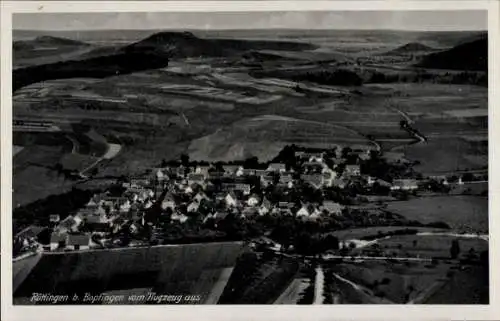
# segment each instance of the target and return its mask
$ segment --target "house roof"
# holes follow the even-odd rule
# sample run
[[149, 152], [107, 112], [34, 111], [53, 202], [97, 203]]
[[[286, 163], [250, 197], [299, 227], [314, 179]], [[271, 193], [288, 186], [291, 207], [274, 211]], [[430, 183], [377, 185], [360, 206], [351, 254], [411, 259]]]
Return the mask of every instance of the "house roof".
[[283, 163], [270, 163], [268, 167], [268, 169], [275, 170], [286, 170], [286, 165]]
[[332, 201], [324, 201], [323, 204], [322, 208], [330, 212], [337, 212], [342, 210], [343, 206], [340, 204], [336, 202]]
[[278, 207], [283, 208], [290, 208], [294, 206], [294, 203], [290, 202], [278, 202]]
[[291, 182], [293, 180], [292, 175], [288, 174], [285, 174], [280, 176], [280, 182], [285, 183]]
[[301, 177], [304, 181], [317, 187], [321, 186], [323, 182], [323, 178], [321, 174], [313, 174], [311, 175], [302, 175]]
[[393, 181], [393, 185], [395, 186], [408, 187], [412, 186], [416, 186], [418, 185], [418, 181], [414, 179], [396, 179]]
[[267, 207], [271, 207], [272, 204], [271, 203], [265, 196], [262, 201], [261, 206]]
[[225, 211], [217, 211], [217, 212], [213, 214], [213, 217], [217, 219], [223, 219], [229, 215], [229, 212]]
[[68, 245], [88, 245], [90, 241], [90, 235], [88, 234], [70, 234], [68, 237]]
[[66, 241], [68, 236], [66, 233], [62, 233], [62, 234], [53, 232], [55, 233], [53, 233], [51, 234], [50, 243], [58, 243], [62, 241]]
[[204, 181], [205, 179], [204, 175], [203, 174], [195, 173], [191, 173], [189, 174], [188, 175], [188, 180], [197, 181]]

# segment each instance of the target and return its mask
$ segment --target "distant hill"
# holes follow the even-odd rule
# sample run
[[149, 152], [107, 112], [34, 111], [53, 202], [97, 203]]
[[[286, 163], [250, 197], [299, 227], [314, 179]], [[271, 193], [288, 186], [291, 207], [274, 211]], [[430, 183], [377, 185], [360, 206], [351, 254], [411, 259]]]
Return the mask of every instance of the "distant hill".
[[385, 53], [390, 55], [397, 54], [395, 55], [404, 54], [408, 54], [426, 52], [434, 51], [435, 49], [426, 45], [416, 42], [411, 42]]
[[40, 36], [30, 40], [22, 40], [13, 42], [13, 50], [35, 50], [40, 48], [49, 47], [70, 46], [77, 47], [90, 46], [87, 43], [70, 39], [58, 37], [48, 36]]
[[421, 61], [416, 65], [419, 67], [441, 69], [443, 69], [477, 71], [487, 71], [488, 65], [488, 42], [487, 38], [480, 38], [480, 39], [458, 45], [450, 49], [430, 54], [423, 57]]
[[316, 49], [316, 46], [305, 43], [278, 41], [256, 40], [221, 39], [199, 38], [189, 32], [159, 32], [143, 40], [127, 46], [123, 48], [123, 52], [141, 52], [146, 51], [166, 53], [171, 57], [181, 58], [188, 57], [220, 57], [231, 56], [253, 50], [261, 50], [265, 49], [272, 50], [295, 51]]
[[[159, 32], [145, 39], [121, 48], [108, 47], [89, 51], [82, 57], [76, 57], [72, 59], [59, 62], [15, 69], [13, 73], [13, 91], [24, 86], [44, 80], [82, 77], [101, 78], [144, 70], [167, 67], [169, 58], [204, 57], [223, 57], [240, 55], [247, 51], [264, 49], [275, 50], [297, 51], [317, 48], [311, 44], [280, 41], [240, 40], [232, 39], [205, 39], [199, 38], [188, 32]], [[38, 43], [79, 43], [72, 40], [46, 36], [36, 38]], [[24, 42], [16, 44], [18, 46], [28, 45], [31, 43]], [[20, 50], [20, 52], [29, 52], [29, 50]]]

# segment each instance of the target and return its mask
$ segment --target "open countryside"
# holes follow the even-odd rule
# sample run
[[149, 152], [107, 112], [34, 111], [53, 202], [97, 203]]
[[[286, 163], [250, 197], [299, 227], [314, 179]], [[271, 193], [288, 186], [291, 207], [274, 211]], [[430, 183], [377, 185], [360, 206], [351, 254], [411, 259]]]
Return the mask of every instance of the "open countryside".
[[[88, 304], [86, 293], [95, 297], [91, 304], [118, 304], [103, 301], [106, 295], [124, 295], [130, 299], [121, 304], [489, 304], [488, 129], [487, 33], [478, 31], [270, 30], [209, 30], [175, 31], [155, 30], [49, 31], [13, 30], [13, 280], [14, 304], [33, 304], [32, 294], [52, 291], [57, 295], [80, 298], [70, 304]], [[165, 294], [190, 296], [181, 302], [156, 299]]]

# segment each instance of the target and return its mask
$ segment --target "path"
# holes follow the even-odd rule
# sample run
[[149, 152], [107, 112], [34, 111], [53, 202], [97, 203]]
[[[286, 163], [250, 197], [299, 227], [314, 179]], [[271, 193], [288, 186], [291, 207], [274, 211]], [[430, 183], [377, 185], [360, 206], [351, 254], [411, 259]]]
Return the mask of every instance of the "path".
[[324, 296], [324, 272], [321, 266], [321, 265], [315, 269], [316, 273], [315, 276], [314, 293], [314, 297], [313, 304], [317, 305], [319, 304], [323, 304]]
[[108, 147], [106, 152], [103, 156], [99, 158], [94, 162], [79, 172], [79, 175], [85, 178], [87, 177], [84, 173], [88, 171], [99, 164], [102, 161], [106, 159], [111, 159], [115, 157], [120, 151], [121, 150], [121, 146], [120, 144], [116, 144], [108, 143]]

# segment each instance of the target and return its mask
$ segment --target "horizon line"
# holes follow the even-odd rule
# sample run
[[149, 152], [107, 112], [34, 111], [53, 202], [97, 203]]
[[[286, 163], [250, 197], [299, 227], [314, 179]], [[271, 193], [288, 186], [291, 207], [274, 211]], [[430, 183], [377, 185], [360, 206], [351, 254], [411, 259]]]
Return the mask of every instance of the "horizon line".
[[258, 31], [267, 30], [301, 30], [324, 31], [387, 31], [410, 32], [488, 32], [488, 29], [405, 29], [383, 28], [361, 28], [357, 29], [349, 28], [331, 28], [327, 29], [323, 28], [290, 28], [282, 27], [284, 28], [277, 27], [279, 28], [211, 28], [207, 29], [197, 28], [163, 28], [125, 29], [121, 28], [97, 29], [45, 29], [41, 30], [37, 29], [12, 28], [12, 31], [23, 31], [46, 32], [66, 32], [79, 31], [83, 32], [102, 31], [154, 31], [163, 30], [182, 31], [180, 30], [189, 31], [245, 31], [260, 30]]

